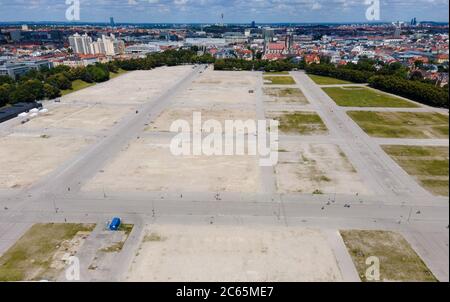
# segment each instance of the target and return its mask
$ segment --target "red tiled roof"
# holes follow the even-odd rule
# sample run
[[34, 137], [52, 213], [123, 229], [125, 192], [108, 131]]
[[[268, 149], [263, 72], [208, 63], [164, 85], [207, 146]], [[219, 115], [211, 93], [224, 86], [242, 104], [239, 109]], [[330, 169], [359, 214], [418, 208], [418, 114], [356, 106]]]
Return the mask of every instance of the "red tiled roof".
[[271, 43], [268, 45], [268, 49], [271, 50], [284, 50], [285, 46], [284, 44], [278, 43]]

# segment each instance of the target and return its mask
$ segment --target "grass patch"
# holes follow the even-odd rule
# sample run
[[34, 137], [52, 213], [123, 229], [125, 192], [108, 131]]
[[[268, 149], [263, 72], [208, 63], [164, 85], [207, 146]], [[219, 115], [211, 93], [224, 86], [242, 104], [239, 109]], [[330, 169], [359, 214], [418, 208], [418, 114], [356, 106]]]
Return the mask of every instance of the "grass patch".
[[55, 280], [60, 271], [51, 267], [53, 256], [63, 241], [70, 240], [79, 232], [90, 232], [94, 229], [95, 225], [91, 224], [34, 224], [0, 259], [0, 281], [36, 281], [44, 279], [47, 280]]
[[93, 86], [97, 83], [89, 83], [82, 80], [76, 80], [72, 82], [72, 89], [64, 90], [61, 91], [61, 95], [63, 96], [89, 87]]
[[123, 232], [128, 236], [131, 232], [134, 226], [133, 224], [121, 224], [119, 228], [120, 229], [118, 230]]
[[421, 281], [436, 282], [437, 280], [421, 259], [402, 236], [397, 233], [385, 231], [371, 231], [351, 230], [340, 232], [356, 267], [362, 281], [367, 282], [366, 275], [366, 271], [369, 267], [366, 263], [366, 259], [373, 256], [379, 258], [380, 262], [380, 281]]
[[392, 146], [387, 145], [382, 147], [389, 155], [393, 156], [424, 157], [449, 157], [449, 149], [446, 147], [433, 147], [411, 146], [400, 146], [390, 145]]
[[101, 252], [108, 253], [116, 253], [120, 252], [123, 248], [125, 243], [133, 229], [134, 225], [132, 224], [121, 224], [119, 227], [118, 232], [123, 232], [125, 236], [121, 241], [113, 243], [113, 244], [104, 248], [100, 249]]
[[279, 129], [283, 132], [288, 133], [306, 134], [304, 135], [312, 134], [322, 134], [327, 132], [327, 128], [318, 114], [311, 112], [294, 112], [292, 113], [286, 113], [278, 117], [274, 118], [280, 122]]
[[273, 98], [277, 101], [286, 102], [292, 102], [304, 104], [308, 104], [309, 103], [304, 95], [300, 89], [296, 88], [264, 88], [264, 93], [269, 96]]
[[436, 195], [443, 196], [449, 196], [449, 180], [429, 179], [421, 179], [419, 180], [422, 186], [432, 193]]
[[[443, 134], [445, 128], [448, 133], [449, 117], [442, 114], [436, 113], [422, 113], [400, 112], [375, 112], [351, 111], [347, 113], [366, 133], [373, 137], [394, 138], [448, 138], [448, 135]], [[437, 131], [435, 127], [439, 127], [441, 130]]]
[[125, 241], [120, 241], [115, 243], [110, 246], [100, 249], [101, 252], [108, 253], [116, 253], [121, 251], [122, 250], [125, 243]]
[[146, 234], [143, 240], [143, 242], [160, 242], [165, 241], [165, 238], [164, 238], [160, 235], [156, 233], [149, 233], [151, 234]]
[[275, 71], [277, 72], [273, 71], [275, 72], [264, 72], [265, 75], [287, 75], [290, 73], [287, 71]]
[[419, 106], [411, 102], [376, 91], [368, 88], [362, 87], [327, 87], [322, 89], [340, 106], [349, 107], [380, 107], [403, 108], [415, 108]]
[[435, 195], [449, 196], [449, 149], [446, 147], [432, 147], [410, 146], [383, 146], [383, 148], [406, 172], [412, 176], [426, 189]]
[[316, 84], [321, 85], [331, 85], [348, 84], [352, 84], [352, 82], [342, 80], [334, 78], [316, 75], [308, 74], [308, 75]]
[[110, 73], [110, 79], [113, 79], [129, 72], [120, 68], [117, 73], [111, 72]]
[[291, 85], [296, 84], [295, 80], [290, 76], [264, 76], [264, 80], [268, 83], [266, 84], [277, 85]]

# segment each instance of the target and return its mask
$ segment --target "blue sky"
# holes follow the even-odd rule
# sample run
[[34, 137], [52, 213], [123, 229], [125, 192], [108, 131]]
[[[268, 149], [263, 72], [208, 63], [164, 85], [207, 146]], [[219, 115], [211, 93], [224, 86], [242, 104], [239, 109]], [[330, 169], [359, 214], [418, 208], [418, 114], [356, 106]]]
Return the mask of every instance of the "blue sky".
[[[364, 22], [367, 8], [366, 0], [80, 0], [81, 21], [89, 22], [96, 21], [108, 21], [110, 16], [114, 17], [117, 22], [142, 22], [151, 23], [155, 22], [182, 23], [215, 23], [220, 22], [220, 17], [223, 12], [225, 23], [243, 22], [247, 23], [253, 20], [259, 22]], [[67, 7], [66, 0], [0, 0], [0, 21], [66, 21], [65, 14]], [[414, 16], [419, 20], [443, 21], [448, 22], [449, 0], [381, 0], [381, 21], [409, 20]]]

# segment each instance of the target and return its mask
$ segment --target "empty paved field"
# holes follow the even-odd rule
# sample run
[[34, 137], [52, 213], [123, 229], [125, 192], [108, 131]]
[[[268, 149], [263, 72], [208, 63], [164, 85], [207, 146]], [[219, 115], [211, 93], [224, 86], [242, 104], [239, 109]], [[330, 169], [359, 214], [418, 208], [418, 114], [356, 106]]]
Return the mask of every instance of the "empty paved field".
[[121, 120], [122, 117], [133, 112], [137, 108], [130, 106], [106, 106], [101, 104], [97, 104], [80, 106], [72, 106], [65, 104], [60, 105], [55, 105], [51, 107], [48, 113], [39, 115], [23, 125], [17, 126], [21, 129], [53, 129], [57, 128], [64, 129], [79, 129], [89, 131], [108, 130]]
[[277, 188], [279, 192], [286, 193], [329, 194], [335, 193], [354, 194], [369, 194], [368, 190], [359, 177], [358, 174], [339, 147], [331, 144], [310, 144], [298, 142], [300, 143], [281, 143], [280, 148], [280, 157], [279, 164], [275, 167], [276, 173]]
[[319, 231], [309, 229], [266, 227], [205, 226], [149, 225], [146, 229], [146, 234], [125, 280], [132, 281], [175, 282], [239, 282], [256, 281], [263, 282], [306, 281], [341, 281], [342, 277], [332, 250], [323, 234]]
[[110, 104], [141, 104], [149, 101], [153, 98], [165, 91], [165, 89], [176, 81], [189, 73], [193, 69], [188, 66], [179, 66], [177, 67], [164, 67], [148, 71], [137, 71], [125, 74], [107, 82], [101, 83], [87, 89], [85, 89], [66, 95], [62, 100], [63, 103], [69, 103], [73, 102], [78, 103], [100, 103], [105, 105]]
[[[194, 108], [189, 108], [183, 107], [181, 108], [173, 108], [165, 111], [146, 129], [152, 131], [169, 131], [173, 122], [180, 120], [187, 121], [192, 131], [193, 127], [193, 121], [194, 113], [200, 114], [202, 124], [209, 120], [213, 120], [219, 122], [223, 131], [225, 131], [225, 122], [239, 120], [239, 121], [256, 120], [256, 114], [255, 110], [249, 110], [229, 108], [224, 108], [220, 109], [216, 108], [208, 109], [204, 109], [196, 107]], [[208, 131], [208, 129], [204, 129], [202, 130]]]
[[360, 86], [347, 86], [345, 87], [327, 87], [322, 89], [340, 106], [349, 107], [380, 107], [403, 108], [415, 108], [419, 106], [414, 103], [387, 94], [380, 91]]
[[421, 185], [434, 194], [448, 196], [449, 192], [449, 147], [431, 147], [409, 146], [383, 146], [383, 149], [394, 158], [397, 163], [407, 172], [415, 178]]
[[449, 120], [448, 116], [438, 113], [433, 113], [429, 112], [425, 113], [399, 112], [368, 112], [352, 111], [347, 114], [368, 134], [374, 137], [397, 138], [448, 138], [449, 124], [448, 126]]
[[170, 148], [171, 139], [176, 133], [171, 134], [166, 137], [160, 137], [159, 132], [168, 132], [173, 122], [181, 119], [189, 123], [190, 127], [188, 132], [192, 132], [193, 120], [193, 113], [200, 113], [203, 123], [212, 119], [218, 122], [225, 131], [225, 120], [256, 121], [256, 92], [250, 94], [249, 90], [257, 90], [258, 74], [247, 72], [240, 73], [234, 72], [221, 72], [205, 71], [185, 89], [173, 97], [165, 110], [160, 113], [155, 120], [147, 124], [145, 137], [134, 141], [128, 146], [85, 186], [84, 190], [97, 190], [131, 192], [137, 191], [150, 192], [168, 191], [185, 192], [257, 192], [259, 185], [258, 157], [245, 155], [221, 156], [194, 155], [178, 156], [172, 155]]
[[208, 156], [204, 155], [194, 156], [173, 156], [170, 149], [170, 141], [166, 139], [160, 139], [156, 138], [143, 138], [133, 142], [115, 158], [111, 160], [109, 164], [88, 183], [84, 189], [88, 191], [96, 190], [108, 192], [163, 191], [186, 192], [256, 192], [258, 188], [258, 164], [256, 156]]
[[0, 173], [0, 188], [24, 189], [34, 184], [53, 171], [66, 161], [76, 156], [76, 154], [92, 142], [92, 140], [78, 136], [60, 135], [52, 135], [48, 136], [40, 133], [24, 134], [17, 133], [0, 138], [0, 164], [1, 168]]

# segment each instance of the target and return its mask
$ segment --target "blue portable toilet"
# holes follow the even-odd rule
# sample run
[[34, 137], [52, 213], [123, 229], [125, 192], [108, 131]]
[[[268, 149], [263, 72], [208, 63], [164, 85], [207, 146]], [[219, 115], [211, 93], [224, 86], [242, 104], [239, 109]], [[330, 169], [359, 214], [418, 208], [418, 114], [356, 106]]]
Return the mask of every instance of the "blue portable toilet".
[[112, 231], [117, 231], [119, 228], [121, 224], [121, 219], [117, 217], [114, 217], [112, 220], [112, 221], [109, 226], [109, 229]]

